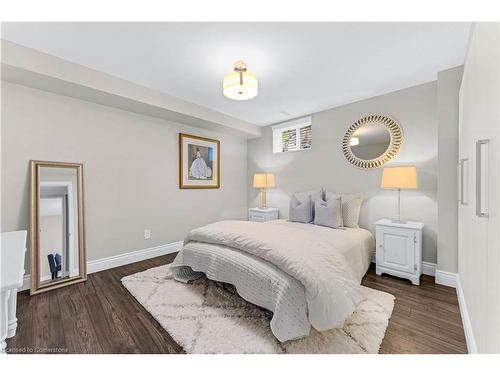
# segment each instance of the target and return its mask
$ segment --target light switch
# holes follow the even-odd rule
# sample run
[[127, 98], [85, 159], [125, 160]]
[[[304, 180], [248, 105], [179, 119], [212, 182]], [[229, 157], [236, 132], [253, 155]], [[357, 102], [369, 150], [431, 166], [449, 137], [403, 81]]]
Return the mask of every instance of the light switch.
[[145, 229], [144, 232], [144, 239], [146, 240], [151, 238], [151, 230], [149, 229]]

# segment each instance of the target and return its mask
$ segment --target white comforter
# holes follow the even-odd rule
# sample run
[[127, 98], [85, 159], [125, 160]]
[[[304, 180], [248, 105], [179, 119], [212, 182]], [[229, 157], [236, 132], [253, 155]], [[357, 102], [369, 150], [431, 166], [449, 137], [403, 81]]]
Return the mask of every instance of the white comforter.
[[249, 253], [271, 263], [300, 282], [305, 289], [309, 320], [312, 326], [319, 331], [342, 327], [346, 318], [350, 316], [363, 297], [360, 285], [360, 269], [364, 268], [357, 259], [348, 259], [345, 249], [351, 248], [360, 242], [359, 237], [353, 237], [355, 232], [348, 230], [337, 230], [306, 224], [302, 224], [279, 221], [264, 223], [241, 221], [222, 221], [192, 230], [186, 238], [184, 243], [197, 242], [222, 245]]

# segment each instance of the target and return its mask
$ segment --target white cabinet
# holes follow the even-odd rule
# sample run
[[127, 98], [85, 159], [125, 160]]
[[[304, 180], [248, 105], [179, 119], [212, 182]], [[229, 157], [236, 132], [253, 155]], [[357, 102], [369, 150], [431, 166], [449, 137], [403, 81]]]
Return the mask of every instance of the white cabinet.
[[0, 267], [1, 265], [0, 280], [0, 353], [4, 352], [6, 348], [6, 338], [10, 338], [15, 335], [17, 326], [16, 307], [17, 303], [17, 288], [21, 287], [23, 282], [26, 246], [27, 231], [16, 231], [12, 232], [4, 232], [0, 234]]
[[279, 216], [279, 209], [275, 208], [250, 208], [248, 211], [248, 220], [251, 221], [264, 222], [272, 220], [277, 220]]
[[384, 273], [411, 280], [412, 284], [419, 285], [422, 271], [422, 232], [424, 224], [420, 222], [413, 222], [411, 221], [403, 223], [395, 222], [389, 219], [381, 219], [375, 223], [376, 227], [376, 273], [380, 275]]
[[476, 23], [472, 27], [460, 90], [459, 135], [459, 185], [458, 256], [459, 293], [463, 298], [465, 331], [469, 353], [500, 353], [500, 198], [500, 151], [499, 147], [500, 131], [500, 25], [496, 23]]

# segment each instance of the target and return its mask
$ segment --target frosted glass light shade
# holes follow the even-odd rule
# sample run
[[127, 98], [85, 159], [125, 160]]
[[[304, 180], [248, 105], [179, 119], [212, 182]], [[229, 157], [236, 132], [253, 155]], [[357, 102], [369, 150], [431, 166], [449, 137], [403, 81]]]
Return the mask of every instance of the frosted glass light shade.
[[417, 171], [415, 166], [402, 166], [398, 167], [392, 167], [384, 168], [382, 178], [381, 184], [381, 188], [386, 189], [418, 189]]
[[275, 186], [275, 179], [273, 174], [269, 173], [256, 173], [255, 175], [254, 173], [253, 186], [255, 188], [259, 188], [263, 189], [270, 188], [274, 188]]
[[234, 100], [246, 100], [254, 98], [258, 95], [258, 83], [257, 78], [252, 72], [244, 71], [246, 72], [241, 72], [242, 76], [242, 80], [240, 80], [240, 72], [235, 72], [228, 75], [223, 79], [223, 92], [224, 96]]

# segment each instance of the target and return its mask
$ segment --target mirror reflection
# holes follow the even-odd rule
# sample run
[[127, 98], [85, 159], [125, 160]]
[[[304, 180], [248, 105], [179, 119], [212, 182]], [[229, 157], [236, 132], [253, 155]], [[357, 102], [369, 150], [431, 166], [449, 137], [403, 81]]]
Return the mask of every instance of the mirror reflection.
[[39, 181], [38, 224], [38, 257], [39, 269], [38, 278], [40, 287], [59, 281], [76, 277], [80, 275], [79, 242], [79, 235], [78, 194], [79, 196], [77, 168], [47, 167], [39, 167], [38, 173]]
[[383, 155], [388, 149], [390, 145], [391, 139], [390, 133], [386, 126], [376, 123], [370, 123], [360, 127], [355, 131], [350, 139], [350, 148], [352, 152], [358, 159], [369, 160], [375, 159]]

